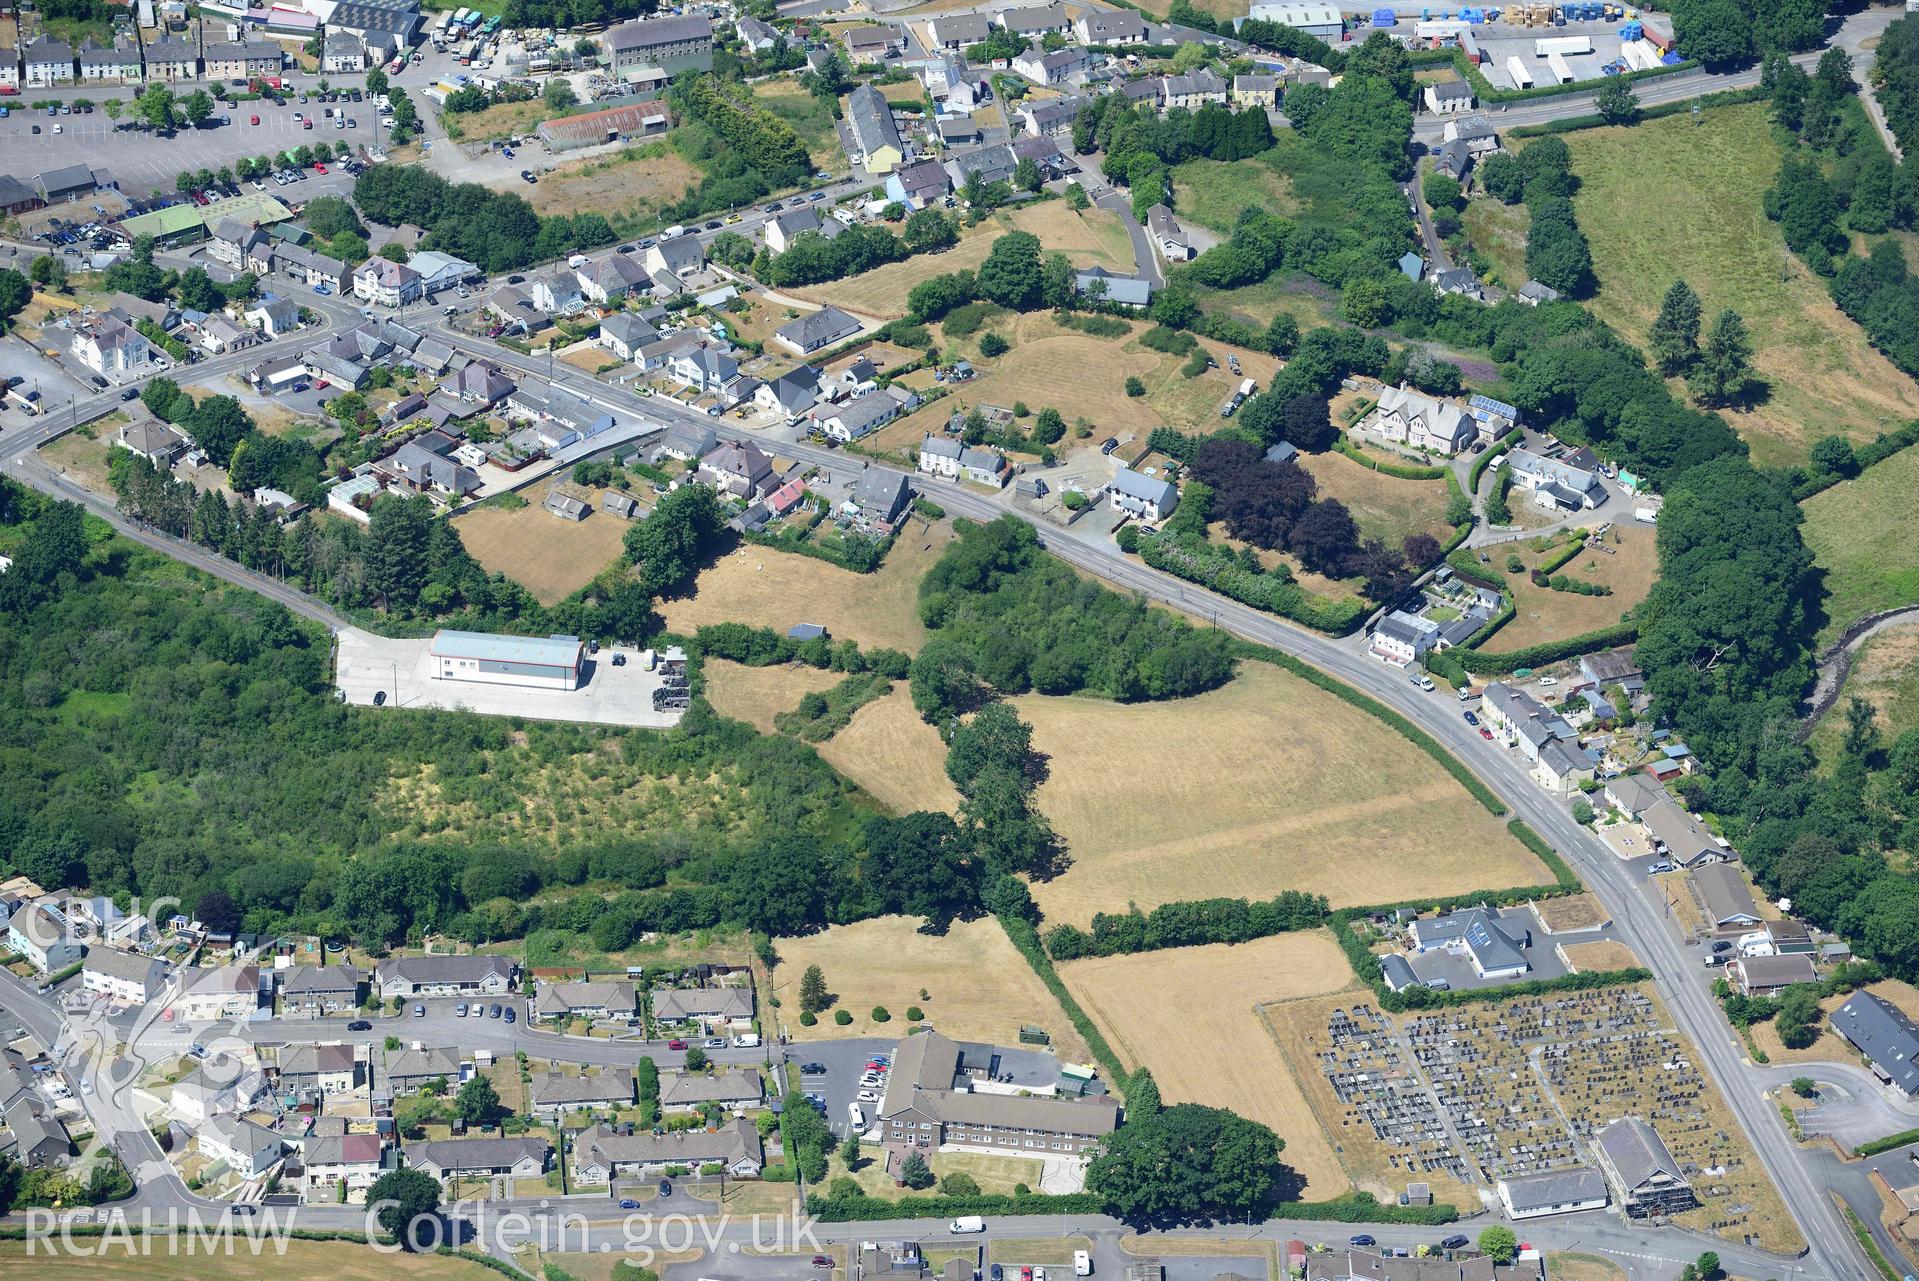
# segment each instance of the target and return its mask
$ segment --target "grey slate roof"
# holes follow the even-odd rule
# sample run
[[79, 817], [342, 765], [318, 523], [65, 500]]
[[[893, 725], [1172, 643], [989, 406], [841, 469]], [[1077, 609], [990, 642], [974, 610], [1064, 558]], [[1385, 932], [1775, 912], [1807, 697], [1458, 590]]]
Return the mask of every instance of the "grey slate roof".
[[721, 1069], [713, 1074], [680, 1072], [666, 1074], [661, 1085], [660, 1100], [663, 1105], [690, 1105], [712, 1102], [727, 1104], [757, 1104], [763, 1095], [760, 1073], [751, 1069]]
[[1625, 1117], [1601, 1130], [1596, 1137], [1598, 1147], [1628, 1188], [1638, 1187], [1661, 1173], [1674, 1180], [1683, 1180], [1683, 1174], [1664, 1143], [1650, 1126], [1638, 1117]]
[[616, 52], [655, 48], [701, 38], [711, 38], [712, 28], [710, 20], [701, 14], [652, 18], [628, 23], [614, 29], [608, 36], [608, 47]]
[[847, 120], [854, 139], [864, 156], [869, 156], [884, 145], [902, 149], [902, 143], [892, 116], [891, 107], [880, 91], [869, 83], [862, 83], [847, 96]]
[[781, 326], [775, 331], [777, 336], [795, 345], [802, 351], [810, 352], [852, 336], [860, 331], [860, 321], [835, 307], [827, 306], [818, 311], [807, 313]]
[[890, 520], [910, 501], [910, 486], [906, 476], [880, 468], [869, 468], [854, 486], [852, 500], [864, 511], [877, 514], [879, 519]]
[[657, 331], [639, 316], [629, 313], [616, 313], [602, 319], [600, 323], [601, 332], [612, 337], [633, 348], [657, 336]]
[[1589, 1167], [1579, 1166], [1507, 1178], [1501, 1181], [1514, 1212], [1523, 1213], [1529, 1209], [1538, 1209], [1604, 1199], [1608, 1192], [1603, 1173]]
[[1176, 500], [1177, 493], [1176, 488], [1171, 482], [1159, 477], [1148, 477], [1129, 468], [1117, 468], [1110, 487], [1120, 494], [1164, 508]]
[[1919, 1094], [1919, 1027], [1904, 1012], [1872, 993], [1858, 990], [1831, 1017], [1832, 1025], [1890, 1079], [1891, 1083], [1908, 1095]]
[[1704, 904], [1709, 921], [1714, 925], [1756, 922], [1759, 918], [1758, 908], [1743, 877], [1730, 864], [1718, 863], [1695, 869], [1692, 874], [1693, 883]]
[[406, 1144], [404, 1151], [408, 1165], [413, 1166], [429, 1163], [443, 1170], [484, 1170], [509, 1167], [530, 1156], [544, 1163], [550, 1144], [544, 1138], [468, 1138], [464, 1139], [429, 1140]]
[[696, 1164], [715, 1159], [730, 1165], [746, 1159], [758, 1164], [764, 1152], [756, 1128], [742, 1118], [723, 1125], [714, 1131], [684, 1130], [657, 1135], [647, 1132], [623, 1135], [598, 1124], [579, 1133], [574, 1146], [576, 1162], [582, 1167], [627, 1165]]
[[533, 1077], [530, 1087], [530, 1101], [534, 1107], [572, 1106], [628, 1102], [634, 1097], [635, 1082], [632, 1070], [624, 1068], [605, 1068], [595, 1076], [573, 1073], [548, 1072]]

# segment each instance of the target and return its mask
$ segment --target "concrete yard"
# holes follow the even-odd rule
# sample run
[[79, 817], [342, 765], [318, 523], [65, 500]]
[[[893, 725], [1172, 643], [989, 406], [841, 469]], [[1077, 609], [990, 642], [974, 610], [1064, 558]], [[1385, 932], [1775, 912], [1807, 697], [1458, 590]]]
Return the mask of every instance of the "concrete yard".
[[[347, 703], [371, 707], [376, 692], [386, 692], [386, 707], [457, 709], [483, 714], [669, 729], [680, 721], [681, 711], [655, 712], [652, 702], [653, 691], [662, 683], [659, 673], [644, 671], [637, 649], [607, 647], [587, 659], [584, 684], [576, 691], [567, 691], [438, 679], [430, 676], [429, 638], [388, 639], [350, 627], [339, 630], [336, 681]], [[615, 668], [609, 660], [616, 652], [628, 655], [626, 665]]]
[[[55, 120], [40, 112], [18, 110], [0, 125], [0, 147], [10, 158], [10, 171], [31, 184], [33, 175], [81, 161], [108, 170], [124, 192], [136, 195], [173, 190], [177, 173], [205, 168], [217, 170], [244, 156], [259, 157], [318, 142], [376, 146], [385, 141], [386, 129], [376, 129], [377, 110], [371, 102], [334, 104], [358, 125], [340, 130], [321, 114], [327, 104], [289, 102], [285, 106], [259, 101], [221, 106], [213, 118], [230, 117], [232, 125], [180, 129], [168, 137], [117, 127], [97, 105], [92, 114], [60, 116], [61, 134], [51, 132]], [[354, 179], [328, 165], [328, 176], [309, 171], [307, 180], [284, 188], [269, 182], [266, 189], [291, 204], [321, 194], [346, 194]], [[89, 94], [34, 90], [49, 100], [86, 96], [98, 103], [108, 97], [128, 98], [129, 89], [94, 86]], [[311, 131], [292, 118], [296, 112], [317, 118]], [[258, 127], [248, 123], [255, 114], [262, 120]], [[339, 77], [343, 82], [358, 83], [358, 77]]]

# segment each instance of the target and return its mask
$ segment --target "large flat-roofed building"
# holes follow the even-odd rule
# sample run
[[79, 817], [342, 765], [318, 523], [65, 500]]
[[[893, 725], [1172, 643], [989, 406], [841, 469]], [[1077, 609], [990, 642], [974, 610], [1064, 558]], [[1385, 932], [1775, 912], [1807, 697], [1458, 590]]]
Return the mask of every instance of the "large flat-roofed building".
[[877, 1110], [887, 1143], [931, 1148], [947, 1146], [1057, 1158], [1061, 1154], [1078, 1157], [1099, 1145], [1119, 1124], [1119, 1108], [1109, 1099], [1083, 1101], [1064, 1098], [977, 1093], [958, 1087], [966, 1051], [938, 1032], [929, 1031], [905, 1040], [897, 1050], [894, 1068]]
[[539, 638], [456, 631], [439, 631], [429, 649], [433, 678], [567, 690], [578, 689], [585, 646], [577, 637], [561, 636]]

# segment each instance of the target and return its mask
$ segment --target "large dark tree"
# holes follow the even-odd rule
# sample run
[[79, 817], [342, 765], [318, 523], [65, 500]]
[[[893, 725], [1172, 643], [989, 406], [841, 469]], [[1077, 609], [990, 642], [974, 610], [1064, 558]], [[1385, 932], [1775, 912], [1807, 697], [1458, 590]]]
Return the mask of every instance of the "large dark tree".
[[1264, 1207], [1279, 1177], [1281, 1141], [1266, 1127], [1222, 1109], [1180, 1103], [1155, 1113], [1129, 1116], [1087, 1168], [1086, 1188], [1102, 1198], [1108, 1212], [1134, 1226], [1204, 1223], [1222, 1219], [1249, 1220]]
[[240, 914], [231, 897], [223, 890], [214, 890], [202, 895], [195, 908], [195, 918], [211, 932], [231, 935], [238, 930], [241, 921]]
[[422, 1171], [401, 1168], [384, 1174], [371, 1185], [366, 1196], [366, 1206], [375, 1208], [380, 1226], [396, 1238], [404, 1250], [432, 1249], [440, 1242], [437, 1212], [440, 1202], [440, 1187], [437, 1181]]
[[1353, 569], [1358, 537], [1357, 527], [1346, 507], [1336, 499], [1322, 499], [1309, 506], [1294, 524], [1288, 545], [1307, 569], [1334, 577], [1343, 577]]
[[675, 590], [690, 581], [720, 531], [723, 522], [714, 489], [703, 485], [688, 485], [672, 491], [661, 500], [651, 515], [628, 530], [623, 543], [626, 556], [638, 569], [640, 583], [650, 596]]
[[1193, 457], [1194, 475], [1213, 489], [1213, 511], [1233, 536], [1255, 545], [1277, 550], [1288, 547], [1294, 524], [1315, 498], [1316, 486], [1311, 474], [1292, 462], [1267, 462], [1257, 448], [1238, 440], [1215, 438], [1203, 442]]

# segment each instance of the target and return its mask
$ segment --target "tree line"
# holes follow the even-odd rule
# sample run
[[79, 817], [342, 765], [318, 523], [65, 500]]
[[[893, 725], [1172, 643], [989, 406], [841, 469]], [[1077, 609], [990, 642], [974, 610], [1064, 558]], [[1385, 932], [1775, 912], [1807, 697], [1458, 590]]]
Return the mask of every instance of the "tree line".
[[1233, 661], [1225, 634], [1197, 629], [1136, 599], [1081, 579], [1063, 563], [1043, 552], [1033, 527], [1011, 516], [967, 527], [927, 573], [919, 587], [920, 619], [934, 634], [912, 663], [912, 699], [923, 717], [938, 726], [985, 705], [994, 694], [1093, 692], [1122, 702], [1181, 697], [1216, 687], [1232, 677]]
[[356, 180], [353, 200], [365, 217], [388, 226], [410, 223], [425, 228], [422, 248], [444, 252], [471, 261], [489, 273], [509, 271], [613, 243], [616, 237], [603, 215], [591, 213], [540, 217], [518, 194], [494, 192], [476, 183], [453, 184], [420, 166], [377, 165], [365, 169]]

